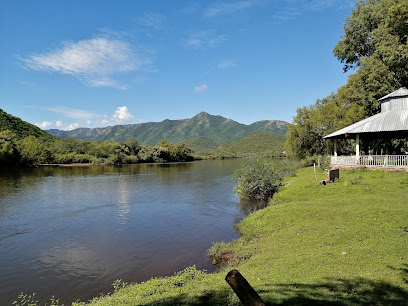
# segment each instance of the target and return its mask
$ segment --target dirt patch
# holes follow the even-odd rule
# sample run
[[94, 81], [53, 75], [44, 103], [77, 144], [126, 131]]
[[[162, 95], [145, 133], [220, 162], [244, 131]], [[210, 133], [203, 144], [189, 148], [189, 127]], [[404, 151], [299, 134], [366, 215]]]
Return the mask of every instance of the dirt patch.
[[236, 254], [232, 252], [224, 252], [226, 253], [221, 253], [221, 255], [216, 258], [212, 258], [212, 260], [213, 264], [217, 265], [232, 264], [237, 264], [241, 262], [250, 258], [250, 256], [241, 257]]

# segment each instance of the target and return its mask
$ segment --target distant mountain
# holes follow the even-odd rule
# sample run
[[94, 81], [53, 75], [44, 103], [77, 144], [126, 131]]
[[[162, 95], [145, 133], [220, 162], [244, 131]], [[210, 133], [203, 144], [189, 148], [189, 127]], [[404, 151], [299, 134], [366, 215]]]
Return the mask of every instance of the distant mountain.
[[163, 138], [173, 143], [187, 142], [188, 143], [197, 143], [208, 142], [212, 146], [216, 146], [220, 144], [229, 144], [257, 131], [272, 133], [283, 135], [287, 132], [289, 124], [287, 122], [276, 120], [267, 121], [267, 120], [256, 122], [250, 125], [245, 125], [224, 117], [211, 115], [205, 112], [202, 112], [189, 119], [177, 120], [171, 120], [167, 119], [161, 122], [151, 122], [138, 124], [109, 126], [105, 128], [80, 128], [70, 131], [53, 130], [48, 130], [49, 133], [59, 138], [70, 137], [78, 139], [95, 140], [106, 140], [125, 141], [130, 138], [136, 138], [142, 145], [153, 144], [158, 144]]
[[36, 126], [29, 123], [17, 117], [15, 117], [7, 113], [0, 109], [0, 131], [9, 130], [14, 133], [17, 137], [17, 139], [22, 139], [32, 135], [38, 138], [45, 138], [50, 139], [54, 137], [45, 131], [42, 130]]

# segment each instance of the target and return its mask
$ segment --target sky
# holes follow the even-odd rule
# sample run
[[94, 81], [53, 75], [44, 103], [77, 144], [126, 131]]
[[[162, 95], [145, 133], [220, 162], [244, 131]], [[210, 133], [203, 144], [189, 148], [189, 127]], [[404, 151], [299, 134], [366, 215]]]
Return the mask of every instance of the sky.
[[44, 129], [71, 130], [80, 127], [102, 127], [112, 125], [190, 118], [203, 111], [247, 124], [262, 120], [281, 120], [292, 122], [297, 108], [310, 105], [334, 92], [348, 80], [342, 65], [332, 54], [332, 50], [343, 34], [343, 24], [354, 8], [354, 1], [344, 0], [237, 0], [233, 1], [155, 0], [148, 1], [124, 0], [117, 1], [97, 0], [0, 0], [0, 109]]

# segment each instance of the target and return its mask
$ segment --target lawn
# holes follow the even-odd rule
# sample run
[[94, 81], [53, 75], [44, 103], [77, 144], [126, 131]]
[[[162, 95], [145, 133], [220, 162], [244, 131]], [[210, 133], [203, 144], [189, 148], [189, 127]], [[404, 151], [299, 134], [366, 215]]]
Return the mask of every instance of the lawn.
[[[267, 208], [256, 212], [237, 225], [241, 238], [230, 243], [216, 243], [210, 251], [213, 256], [221, 256], [229, 260], [218, 273], [208, 274], [190, 267], [172, 277], [158, 278], [136, 285], [116, 284], [114, 293], [104, 297], [95, 298], [89, 305], [239, 305], [239, 301], [224, 279], [229, 270], [236, 268], [246, 278], [267, 304], [294, 305], [407, 305], [408, 297], [408, 172], [360, 171], [341, 171], [339, 180], [332, 184], [315, 186], [313, 168], [302, 168], [295, 177], [286, 177], [283, 186]], [[319, 172], [319, 179], [325, 178], [325, 173]]]

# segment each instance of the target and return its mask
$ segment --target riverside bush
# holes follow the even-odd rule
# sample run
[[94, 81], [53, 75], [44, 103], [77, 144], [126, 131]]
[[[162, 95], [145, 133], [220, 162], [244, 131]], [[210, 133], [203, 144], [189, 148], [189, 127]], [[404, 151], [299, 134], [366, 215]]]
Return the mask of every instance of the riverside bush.
[[241, 169], [234, 171], [234, 180], [237, 184], [236, 188], [236, 192], [241, 198], [248, 199], [254, 199], [266, 201], [272, 198], [273, 194], [278, 190], [282, 183], [283, 178], [288, 175], [294, 175], [298, 166], [297, 162], [289, 161], [277, 162], [273, 160], [258, 157], [250, 161]]

